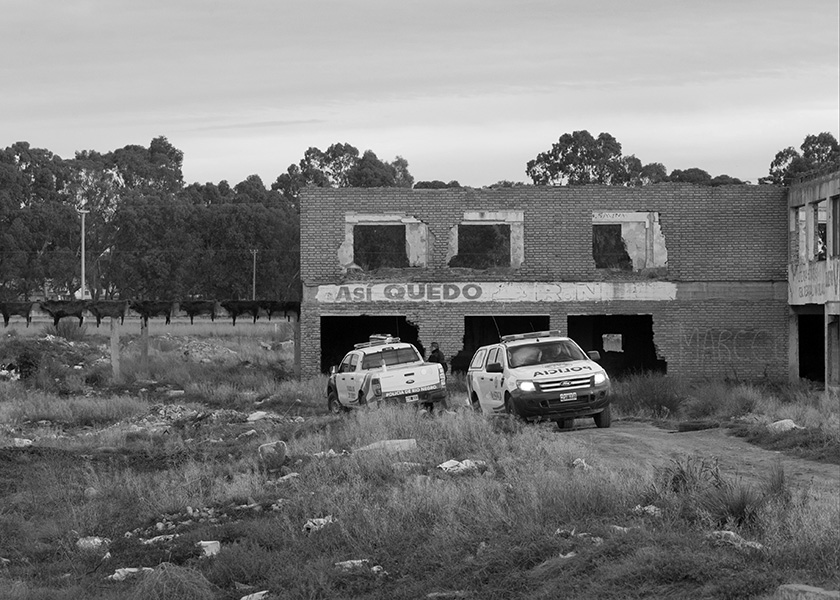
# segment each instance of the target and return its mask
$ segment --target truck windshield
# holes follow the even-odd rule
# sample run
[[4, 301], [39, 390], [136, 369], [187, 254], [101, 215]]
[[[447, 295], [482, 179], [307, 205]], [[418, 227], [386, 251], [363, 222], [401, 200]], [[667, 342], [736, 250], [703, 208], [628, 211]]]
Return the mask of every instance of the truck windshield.
[[510, 366], [514, 368], [542, 364], [580, 360], [586, 360], [587, 356], [573, 343], [565, 341], [517, 346], [508, 350], [508, 358]]
[[386, 348], [377, 352], [365, 355], [362, 364], [362, 370], [368, 370], [388, 366], [418, 362], [422, 361], [416, 350], [411, 347], [404, 347], [400, 348]]

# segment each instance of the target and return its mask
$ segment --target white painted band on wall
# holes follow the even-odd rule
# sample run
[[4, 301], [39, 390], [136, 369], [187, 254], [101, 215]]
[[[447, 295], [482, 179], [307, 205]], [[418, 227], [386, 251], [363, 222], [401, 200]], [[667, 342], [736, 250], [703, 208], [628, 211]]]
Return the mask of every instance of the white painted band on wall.
[[347, 304], [369, 302], [436, 302], [451, 303], [496, 302], [508, 303], [519, 302], [564, 302], [629, 300], [650, 301], [670, 301], [676, 299], [677, 285], [670, 282], [487, 282], [413, 283], [387, 283], [355, 284], [318, 286], [314, 300], [323, 304]]
[[788, 302], [792, 305], [817, 304], [840, 301], [840, 260], [831, 258], [826, 261], [822, 261], [810, 263], [792, 264], [788, 268], [789, 293]]

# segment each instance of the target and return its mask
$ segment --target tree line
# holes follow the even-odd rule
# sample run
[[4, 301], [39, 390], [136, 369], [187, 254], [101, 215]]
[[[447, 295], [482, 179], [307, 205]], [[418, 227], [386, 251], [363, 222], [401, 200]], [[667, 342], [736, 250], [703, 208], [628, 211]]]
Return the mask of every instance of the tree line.
[[[746, 184], [751, 183], [723, 174], [713, 176], [699, 167], [672, 170], [670, 174], [662, 163], [654, 162], [644, 164], [634, 155], [622, 155], [622, 145], [609, 133], [600, 133], [597, 138], [585, 130], [563, 134], [551, 147], [527, 163], [526, 173], [535, 185], [577, 185], [593, 183], [611, 185], [638, 186], [667, 182], [678, 182], [712, 186]], [[777, 153], [770, 165], [768, 176], [761, 178], [759, 184], [789, 185], [795, 180], [820, 170], [840, 168], [840, 145], [831, 133], [825, 132], [816, 135], [807, 135], [800, 147], [801, 153], [791, 146]], [[499, 182], [504, 185], [510, 182]]]
[[[436, 189], [461, 187], [457, 181], [414, 181], [405, 158], [398, 156], [391, 162], [380, 160], [372, 150], [362, 152], [348, 143], [335, 143], [323, 151], [312, 146], [268, 186], [255, 174], [232, 186], [227, 181], [185, 184], [182, 171], [183, 153], [162, 136], [153, 139], [148, 146], [130, 145], [105, 153], [85, 149], [68, 160], [20, 141], [0, 151], [0, 301], [43, 297], [73, 298], [81, 287], [81, 222], [85, 222], [85, 286], [94, 300], [219, 298], [246, 299], [255, 294], [253, 284], [255, 275], [257, 298], [299, 301], [300, 192], [305, 186], [336, 187], [395, 187]], [[701, 168], [668, 171], [662, 163], [643, 163], [633, 155], [623, 156], [621, 144], [607, 132], [594, 137], [586, 130], [563, 134], [556, 143], [527, 163], [525, 172], [534, 185], [576, 185], [592, 183], [635, 186], [671, 181], [710, 185], [747, 183], [724, 174], [713, 177]], [[840, 169], [840, 147], [832, 134], [807, 135], [799, 150], [789, 147], [779, 151], [771, 162], [768, 176], [758, 182], [784, 185], [823, 168]], [[490, 186], [498, 189], [525, 184], [504, 180]]]
[[225, 182], [184, 185], [182, 170], [183, 153], [171, 145], [165, 137], [157, 137], [146, 147], [131, 145], [104, 154], [85, 150], [67, 160], [22, 141], [0, 151], [0, 300], [74, 296], [81, 287], [81, 220], [84, 212], [86, 285], [93, 299], [136, 298], [250, 298], [252, 293], [252, 250], [258, 250], [261, 298], [299, 298], [298, 270], [299, 228], [295, 211], [279, 192], [268, 190], [255, 175], [232, 187]]

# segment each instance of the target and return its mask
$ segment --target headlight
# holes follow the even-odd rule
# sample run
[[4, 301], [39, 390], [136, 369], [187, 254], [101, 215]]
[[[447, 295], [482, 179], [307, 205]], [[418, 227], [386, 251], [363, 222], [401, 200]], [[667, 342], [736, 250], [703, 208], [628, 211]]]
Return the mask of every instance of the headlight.
[[594, 385], [597, 385], [605, 383], [608, 379], [607, 375], [603, 372], [598, 372], [600, 373], [596, 373], [593, 377], [593, 381]]
[[537, 389], [533, 381], [520, 381], [516, 383], [520, 390], [524, 392], [533, 392]]

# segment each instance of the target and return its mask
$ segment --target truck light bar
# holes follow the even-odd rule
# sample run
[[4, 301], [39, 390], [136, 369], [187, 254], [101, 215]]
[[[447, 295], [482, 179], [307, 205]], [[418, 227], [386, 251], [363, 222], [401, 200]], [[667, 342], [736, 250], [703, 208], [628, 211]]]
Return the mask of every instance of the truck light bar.
[[354, 349], [377, 346], [392, 343], [399, 343], [401, 338], [392, 336], [389, 334], [371, 334], [368, 342], [354, 344]]
[[549, 337], [562, 337], [562, 333], [558, 330], [548, 330], [546, 331], [536, 332], [516, 334], [501, 336], [500, 341], [503, 342], [509, 342], [518, 340], [535, 339]]

